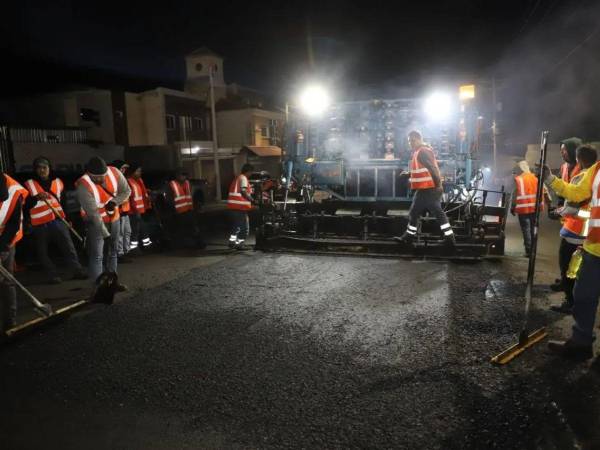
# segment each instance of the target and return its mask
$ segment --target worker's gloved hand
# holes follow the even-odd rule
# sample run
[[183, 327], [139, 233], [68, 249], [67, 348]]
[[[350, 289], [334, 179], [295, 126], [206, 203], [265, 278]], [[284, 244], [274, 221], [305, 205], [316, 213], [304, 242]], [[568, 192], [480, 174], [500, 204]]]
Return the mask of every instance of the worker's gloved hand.
[[50, 200], [51, 196], [46, 192], [41, 192], [35, 196], [35, 199], [40, 201], [45, 200]]
[[552, 220], [559, 220], [561, 217], [560, 211], [561, 213], [561, 208], [552, 208], [548, 210], [548, 218]]
[[114, 201], [110, 201], [105, 204], [105, 208], [108, 212], [112, 212], [114, 211], [116, 207], [116, 203], [112, 202]]

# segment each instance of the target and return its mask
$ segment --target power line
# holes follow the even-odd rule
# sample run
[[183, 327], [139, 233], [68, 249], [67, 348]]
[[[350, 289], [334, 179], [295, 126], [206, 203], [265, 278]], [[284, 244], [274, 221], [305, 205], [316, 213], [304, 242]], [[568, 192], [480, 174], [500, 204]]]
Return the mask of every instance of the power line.
[[574, 54], [578, 50], [595, 36], [600, 30], [600, 25], [597, 25], [595, 29], [582, 41], [578, 44], [561, 59], [558, 63], [554, 65], [552, 69], [545, 73], [547, 75], [553, 72]]

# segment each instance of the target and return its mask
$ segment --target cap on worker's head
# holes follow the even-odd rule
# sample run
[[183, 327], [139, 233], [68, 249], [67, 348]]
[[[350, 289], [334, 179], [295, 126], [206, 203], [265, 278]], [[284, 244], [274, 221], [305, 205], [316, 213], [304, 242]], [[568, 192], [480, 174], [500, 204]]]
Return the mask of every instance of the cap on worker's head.
[[253, 165], [249, 163], [245, 163], [242, 167], [241, 169], [241, 173], [253, 172], [254, 170], [254, 169]]
[[40, 166], [46, 166], [51, 167], [51, 163], [50, 163], [49, 159], [43, 156], [39, 156], [34, 159], [32, 164], [34, 169], [35, 169]]
[[86, 169], [89, 174], [101, 176], [102, 175], [106, 175], [108, 169], [105, 160], [100, 157], [94, 156], [87, 162]]
[[581, 138], [575, 137], [571, 137], [560, 142], [561, 145], [564, 145], [567, 150], [569, 156], [570, 162], [575, 163], [576, 159], [576, 150], [583, 142]]
[[525, 160], [523, 160], [518, 163], [518, 166], [523, 173], [527, 173], [530, 172], [530, 168], [528, 162]]

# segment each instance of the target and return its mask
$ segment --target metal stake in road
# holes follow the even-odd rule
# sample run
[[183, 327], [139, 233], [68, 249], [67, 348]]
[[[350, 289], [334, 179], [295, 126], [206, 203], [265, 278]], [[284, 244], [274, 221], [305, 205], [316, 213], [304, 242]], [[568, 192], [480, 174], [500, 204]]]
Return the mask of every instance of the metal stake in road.
[[540, 156], [538, 176], [538, 184], [536, 193], [535, 216], [533, 227], [533, 235], [528, 267], [527, 282], [525, 292], [525, 303], [524, 322], [519, 337], [518, 343], [513, 345], [503, 352], [492, 358], [492, 362], [496, 364], [506, 364], [527, 349], [547, 336], [545, 326], [529, 334], [529, 325], [531, 301], [533, 283], [535, 271], [540, 214], [543, 197], [543, 170], [546, 163], [547, 146], [549, 131], [543, 131], [541, 141]]

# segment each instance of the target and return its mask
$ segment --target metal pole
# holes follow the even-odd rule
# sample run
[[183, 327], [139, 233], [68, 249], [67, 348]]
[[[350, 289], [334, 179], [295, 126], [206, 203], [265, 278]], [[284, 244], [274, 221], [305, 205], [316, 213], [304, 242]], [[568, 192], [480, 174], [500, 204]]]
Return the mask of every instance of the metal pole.
[[536, 199], [533, 228], [533, 234], [528, 267], [527, 281], [525, 293], [525, 318], [523, 328], [519, 337], [519, 343], [527, 342], [529, 322], [529, 314], [531, 302], [532, 291], [535, 269], [539, 228], [539, 223], [541, 207], [543, 196], [543, 172], [546, 162], [548, 135], [549, 131], [543, 131], [541, 141], [540, 157], [538, 177], [538, 184], [536, 194]]
[[215, 175], [216, 199], [219, 203], [222, 199], [220, 174], [218, 157], [217, 126], [216, 120], [215, 101], [214, 90], [213, 73], [214, 67], [209, 70], [210, 97], [211, 101], [211, 112], [212, 130], [213, 152], [213, 156]]
[[492, 91], [493, 113], [492, 133], [493, 145], [493, 169], [494, 177], [497, 177], [497, 140], [496, 136], [497, 130], [496, 114], [497, 110], [497, 103], [496, 90], [495, 77], [492, 77]]

